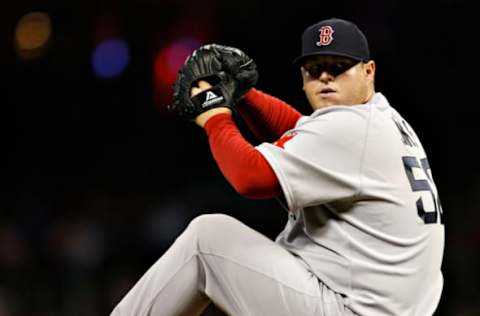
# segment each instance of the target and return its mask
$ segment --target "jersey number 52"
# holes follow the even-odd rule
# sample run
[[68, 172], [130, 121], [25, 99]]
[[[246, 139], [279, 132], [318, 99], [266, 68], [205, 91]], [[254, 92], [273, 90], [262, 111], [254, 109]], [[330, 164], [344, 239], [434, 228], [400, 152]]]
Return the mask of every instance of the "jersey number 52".
[[436, 192], [434, 192], [428, 180], [422, 179], [417, 179], [414, 174], [414, 169], [424, 173], [425, 175], [431, 182], [433, 185], [433, 180], [429, 171], [430, 167], [427, 158], [420, 159], [420, 164], [416, 156], [406, 156], [402, 158], [405, 170], [413, 192], [422, 191], [426, 191], [430, 192], [433, 201], [434, 211], [426, 211], [421, 196], [416, 203], [418, 216], [422, 219], [425, 224], [433, 224], [438, 222], [438, 217], [440, 217], [440, 223], [443, 224], [443, 213], [440, 201]]

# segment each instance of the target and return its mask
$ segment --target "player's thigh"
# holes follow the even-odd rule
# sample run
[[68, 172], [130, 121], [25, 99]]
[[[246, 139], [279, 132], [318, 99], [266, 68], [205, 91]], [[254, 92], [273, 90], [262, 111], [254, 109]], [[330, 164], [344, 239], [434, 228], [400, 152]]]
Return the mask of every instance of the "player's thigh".
[[[311, 273], [302, 261], [268, 238], [231, 217], [219, 214], [202, 215], [191, 222], [188, 231], [195, 236], [200, 254], [200, 258], [204, 261], [205, 272], [207, 276], [206, 293], [218, 304], [222, 306], [230, 305], [233, 310], [248, 315], [295, 315], [313, 313], [318, 310], [321, 300], [321, 293], [318, 279]], [[213, 281], [208, 283], [209, 275]]]
[[198, 244], [198, 248], [201, 253], [205, 255], [215, 256], [224, 259], [281, 281], [288, 282], [291, 286], [300, 290], [305, 286], [306, 281], [316, 282], [315, 276], [308, 270], [306, 265], [297, 257], [270, 239], [234, 218], [223, 214], [207, 214], [195, 218], [190, 224], [188, 229], [194, 234]]

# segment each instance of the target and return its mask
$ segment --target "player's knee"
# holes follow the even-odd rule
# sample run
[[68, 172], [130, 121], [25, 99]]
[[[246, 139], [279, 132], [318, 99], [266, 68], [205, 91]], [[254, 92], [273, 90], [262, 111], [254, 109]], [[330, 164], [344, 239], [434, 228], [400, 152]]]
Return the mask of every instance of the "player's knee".
[[215, 241], [215, 239], [220, 238], [219, 232], [225, 230], [223, 229], [226, 225], [230, 225], [235, 219], [227, 215], [221, 214], [205, 214], [197, 217], [192, 220], [188, 226], [187, 230], [189, 234], [191, 234], [197, 239], [203, 243], [210, 241]]
[[227, 215], [223, 214], [219, 214], [205, 214], [198, 216], [191, 221], [189, 225], [189, 229], [192, 229], [198, 232], [208, 231], [212, 230], [215, 226], [220, 225], [224, 225], [232, 220], [233, 218]]
[[111, 313], [110, 316], [121, 316], [120, 309], [119, 305], [117, 305]]

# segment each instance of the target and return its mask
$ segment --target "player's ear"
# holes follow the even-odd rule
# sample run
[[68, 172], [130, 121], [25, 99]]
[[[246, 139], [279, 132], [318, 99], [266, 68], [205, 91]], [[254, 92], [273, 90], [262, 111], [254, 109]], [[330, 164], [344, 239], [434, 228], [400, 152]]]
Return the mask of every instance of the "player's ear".
[[376, 65], [374, 61], [372, 60], [371, 60], [364, 64], [365, 66], [365, 71], [367, 75], [367, 76], [371, 76], [373, 77], [375, 75]]
[[375, 81], [375, 77], [376, 65], [374, 61], [372, 60], [371, 60], [364, 64], [364, 69], [366, 77], [366, 79], [372, 86], [374, 90]]
[[303, 66], [301, 67], [300, 68], [302, 79], [302, 90], [306, 91], [305, 90], [305, 84], [307, 73]]

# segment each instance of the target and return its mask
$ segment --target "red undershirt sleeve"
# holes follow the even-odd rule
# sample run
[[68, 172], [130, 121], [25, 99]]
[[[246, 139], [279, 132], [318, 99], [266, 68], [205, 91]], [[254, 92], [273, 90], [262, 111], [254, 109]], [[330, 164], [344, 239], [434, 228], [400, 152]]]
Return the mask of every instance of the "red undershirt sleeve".
[[209, 119], [204, 126], [213, 156], [223, 174], [227, 180], [235, 189], [238, 193], [248, 198], [263, 199], [276, 197], [281, 195], [281, 188], [278, 180], [273, 170], [260, 152], [244, 139], [230, 114], [221, 113], [214, 116]]
[[302, 115], [290, 105], [279, 99], [253, 88], [251, 88], [240, 101], [237, 107], [239, 113], [246, 123], [249, 128], [258, 139], [262, 141], [273, 141], [279, 138], [285, 132], [293, 128], [296, 124], [298, 120]]

